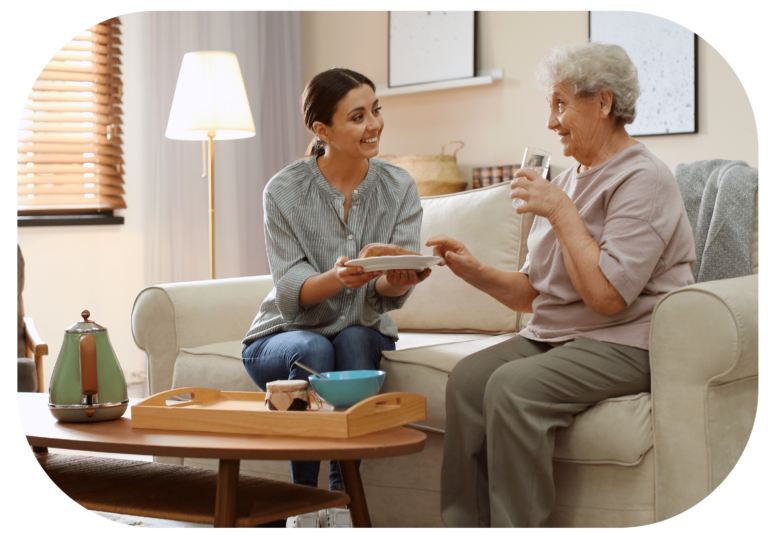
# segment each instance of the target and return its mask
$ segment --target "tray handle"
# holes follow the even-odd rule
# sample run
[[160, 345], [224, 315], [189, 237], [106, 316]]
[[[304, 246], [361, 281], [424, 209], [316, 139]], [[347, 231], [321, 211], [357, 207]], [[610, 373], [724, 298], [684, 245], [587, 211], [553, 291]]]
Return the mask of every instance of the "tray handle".
[[395, 392], [391, 393], [385, 393], [368, 398], [351, 407], [348, 411], [358, 417], [373, 414], [382, 410], [393, 410], [398, 409], [402, 406], [406, 407], [417, 404], [424, 398], [422, 395], [404, 392]]
[[[199, 387], [184, 387], [161, 392], [146, 399], [138, 404], [144, 406], [157, 406], [180, 407], [212, 401], [221, 399], [221, 391], [214, 389]], [[167, 402], [167, 397], [181, 395], [183, 394], [191, 394], [191, 400], [186, 402], [174, 403], [169, 406]]]

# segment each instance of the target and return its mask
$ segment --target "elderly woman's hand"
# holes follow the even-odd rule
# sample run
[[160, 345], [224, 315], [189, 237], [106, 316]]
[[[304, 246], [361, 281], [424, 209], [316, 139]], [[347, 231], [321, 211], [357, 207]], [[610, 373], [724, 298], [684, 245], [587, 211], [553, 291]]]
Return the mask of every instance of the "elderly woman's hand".
[[457, 240], [442, 234], [430, 237], [426, 243], [426, 247], [433, 247], [433, 255], [442, 257], [445, 261], [445, 263], [453, 273], [465, 280], [468, 280], [475, 276], [482, 266], [482, 265], [469, 251], [464, 244]]
[[529, 212], [548, 219], [551, 221], [573, 204], [567, 194], [542, 177], [531, 168], [522, 168], [515, 173], [515, 178], [511, 182], [511, 189], [510, 198], [517, 198], [526, 202], [515, 209], [519, 215]]

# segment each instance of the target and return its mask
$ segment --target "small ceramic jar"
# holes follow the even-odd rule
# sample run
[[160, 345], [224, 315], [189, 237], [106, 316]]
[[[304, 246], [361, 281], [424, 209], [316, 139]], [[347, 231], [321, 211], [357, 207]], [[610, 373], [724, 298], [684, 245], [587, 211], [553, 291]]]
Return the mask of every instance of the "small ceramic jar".
[[265, 402], [270, 410], [287, 411], [302, 411], [307, 409], [310, 404], [310, 398], [308, 390], [308, 382], [304, 380], [280, 380], [267, 383]]

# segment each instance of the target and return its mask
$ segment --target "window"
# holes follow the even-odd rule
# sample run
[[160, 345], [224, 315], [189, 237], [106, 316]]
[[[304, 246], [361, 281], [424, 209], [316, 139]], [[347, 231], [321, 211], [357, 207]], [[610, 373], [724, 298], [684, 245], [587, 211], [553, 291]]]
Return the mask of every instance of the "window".
[[122, 223], [123, 218], [114, 216], [114, 209], [125, 208], [121, 130], [121, 101], [120, 40], [119, 19], [113, 18], [86, 30], [67, 44], [51, 59], [37, 79], [29, 95], [21, 122], [18, 141], [17, 207], [19, 226], [32, 225], [107, 223]]

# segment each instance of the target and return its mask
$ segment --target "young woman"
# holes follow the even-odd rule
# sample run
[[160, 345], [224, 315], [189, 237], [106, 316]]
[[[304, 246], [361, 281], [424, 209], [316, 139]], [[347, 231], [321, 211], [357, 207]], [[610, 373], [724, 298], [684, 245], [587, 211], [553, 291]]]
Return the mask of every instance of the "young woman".
[[[405, 170], [376, 159], [384, 123], [373, 83], [366, 77], [351, 70], [336, 68], [318, 74], [306, 86], [302, 99], [305, 126], [316, 136], [305, 157], [276, 174], [265, 187], [264, 201], [266, 246], [274, 288], [262, 304], [243, 342], [243, 363], [249, 375], [263, 391], [271, 380], [308, 379], [308, 373], [293, 364], [298, 360], [318, 372], [378, 369], [382, 350], [394, 350], [398, 330], [386, 311], [402, 308], [413, 286], [427, 278], [431, 271], [397, 270], [363, 273], [362, 268], [344, 267], [346, 261], [356, 258], [363, 247], [377, 242], [394, 244], [418, 252], [422, 210], [415, 182]], [[320, 463], [316, 461], [291, 462], [292, 482], [317, 488]], [[330, 462], [330, 490], [344, 490], [338, 462]]]

